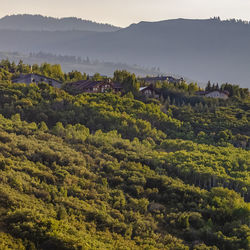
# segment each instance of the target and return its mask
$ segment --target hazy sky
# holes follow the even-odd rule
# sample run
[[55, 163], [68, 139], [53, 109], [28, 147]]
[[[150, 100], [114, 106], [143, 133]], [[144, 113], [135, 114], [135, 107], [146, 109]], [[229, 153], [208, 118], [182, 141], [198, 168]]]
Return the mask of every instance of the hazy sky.
[[0, 0], [0, 17], [12, 14], [22, 14], [26, 13], [31, 14], [39, 14], [56, 17], [64, 17], [75, 16], [80, 18], [122, 26], [128, 26], [129, 24], [141, 21], [152, 21], [176, 18], [207, 18], [215, 16], [219, 16], [223, 19], [232, 18], [250, 20], [250, 0]]

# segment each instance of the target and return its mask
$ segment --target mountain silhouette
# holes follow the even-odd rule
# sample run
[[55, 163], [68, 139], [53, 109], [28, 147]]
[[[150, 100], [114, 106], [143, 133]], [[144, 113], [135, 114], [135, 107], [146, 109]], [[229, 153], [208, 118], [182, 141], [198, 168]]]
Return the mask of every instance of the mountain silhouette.
[[121, 28], [107, 24], [103, 24], [77, 18], [73, 17], [61, 18], [46, 17], [41, 15], [31, 15], [25, 14], [23, 15], [16, 15], [6, 16], [0, 19], [0, 29], [20, 30], [33, 31], [61, 31], [70, 30], [89, 31], [106, 32], [119, 30]]

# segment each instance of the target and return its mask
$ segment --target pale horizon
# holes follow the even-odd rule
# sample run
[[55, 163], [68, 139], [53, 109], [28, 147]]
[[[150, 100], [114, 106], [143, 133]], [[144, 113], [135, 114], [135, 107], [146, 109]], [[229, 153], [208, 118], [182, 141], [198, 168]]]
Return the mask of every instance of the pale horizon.
[[250, 21], [250, 1], [246, 0], [190, 0], [158, 0], [157, 2], [152, 0], [135, 0], [137, 1], [127, 0], [126, 2], [119, 0], [90, 0], [85, 1], [77, 0], [71, 0], [70, 2], [65, 0], [57, 1], [59, 0], [45, 0], [41, 2], [40, 1], [24, 0], [20, 1], [16, 0], [2, 0], [0, 12], [0, 16], [1, 18], [8, 15], [27, 14], [36, 15], [40, 15], [58, 18], [70, 17], [74, 17], [101, 23], [106, 23], [117, 26], [126, 27], [133, 23], [137, 23], [143, 21], [149, 21], [149, 22], [181, 18], [188, 19], [208, 19], [215, 16], [219, 16], [222, 20], [229, 19], [241, 19], [246, 21]]

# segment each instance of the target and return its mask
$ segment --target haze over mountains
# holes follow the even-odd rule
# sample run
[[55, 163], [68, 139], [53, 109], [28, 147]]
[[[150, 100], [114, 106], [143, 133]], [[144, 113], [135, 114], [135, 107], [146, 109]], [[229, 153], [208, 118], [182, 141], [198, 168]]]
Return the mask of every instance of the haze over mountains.
[[[0, 20], [0, 51], [15, 51], [24, 53], [44, 51], [45, 52], [95, 58], [106, 61], [119, 62], [142, 65], [148, 67], [160, 67], [162, 72], [170, 72], [174, 74], [182, 75], [200, 82], [206, 82], [210, 80], [214, 82], [228, 82], [239, 84], [244, 87], [249, 87], [250, 83], [250, 26], [248, 23], [231, 21], [222, 21], [218, 19], [200, 20], [191, 20], [183, 19], [169, 20], [158, 22], [141, 22], [122, 29], [116, 27], [98, 24], [98, 29], [93, 22], [88, 28], [84, 27], [85, 21], [71, 18], [54, 21], [56, 20], [39, 16], [37, 23], [32, 22], [34, 16], [11, 16]], [[44, 25], [48, 20], [52, 20], [51, 25]]]
[[137, 65], [131, 65], [123, 63], [116, 63], [101, 61], [96, 59], [88, 58], [83, 58], [75, 56], [69, 56], [57, 55], [49, 53], [42, 53], [44, 52], [26, 54], [13, 52], [0, 52], [0, 62], [3, 58], [12, 61], [14, 61], [17, 65], [21, 59], [25, 64], [33, 65], [31, 64], [41, 64], [45, 62], [52, 64], [60, 64], [64, 72], [69, 72], [73, 70], [76, 70], [80, 72], [84, 72], [90, 75], [94, 75], [95, 73], [99, 72], [103, 75], [108, 76], [113, 76], [114, 71], [118, 69], [123, 69], [136, 74], [137, 76], [154, 75], [162, 75], [163, 73], [158, 69], [154, 67], [148, 68]]

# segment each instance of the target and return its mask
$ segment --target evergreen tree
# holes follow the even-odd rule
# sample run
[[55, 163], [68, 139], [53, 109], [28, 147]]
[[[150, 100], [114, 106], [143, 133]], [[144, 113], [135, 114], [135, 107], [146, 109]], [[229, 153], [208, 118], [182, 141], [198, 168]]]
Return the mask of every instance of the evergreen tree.
[[211, 82], [209, 80], [205, 89], [206, 91], [210, 91], [212, 89], [211, 84]]

